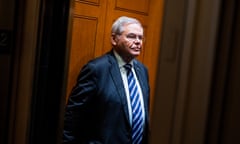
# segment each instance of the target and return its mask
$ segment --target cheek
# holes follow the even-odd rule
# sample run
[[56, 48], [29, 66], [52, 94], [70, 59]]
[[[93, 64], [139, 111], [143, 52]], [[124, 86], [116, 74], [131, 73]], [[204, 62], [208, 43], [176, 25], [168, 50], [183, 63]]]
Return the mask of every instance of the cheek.
[[130, 42], [126, 41], [125, 41], [121, 44], [126, 48], [124, 49], [129, 49], [130, 48], [132, 44]]

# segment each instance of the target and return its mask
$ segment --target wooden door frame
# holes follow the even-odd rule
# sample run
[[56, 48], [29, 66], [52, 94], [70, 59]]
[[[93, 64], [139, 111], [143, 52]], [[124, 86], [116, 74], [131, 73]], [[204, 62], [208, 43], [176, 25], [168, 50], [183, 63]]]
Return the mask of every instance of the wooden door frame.
[[40, 0], [24, 0], [22, 1], [15, 1], [15, 13], [14, 20], [15, 24], [14, 29], [15, 29], [14, 36], [14, 40], [13, 57], [11, 81], [11, 87], [10, 91], [11, 91], [9, 107], [8, 113], [9, 113], [8, 120], [9, 118], [8, 129], [8, 137], [7, 143], [16, 144], [28, 144], [28, 134], [27, 136], [29, 125], [29, 116], [31, 108], [32, 87], [34, 71], [34, 66], [36, 51], [37, 40], [38, 28], [39, 9], [40, 5]]
[[46, 139], [50, 143], [61, 143], [62, 132], [61, 127], [65, 102], [66, 84], [66, 78], [68, 66], [69, 46], [70, 37], [71, 21], [72, 0], [46, 0], [41, 2], [41, 6], [39, 10], [42, 13], [39, 15], [38, 40], [34, 71], [33, 87], [30, 116], [28, 139], [30, 144], [41, 144], [46, 142]]
[[211, 92], [213, 66], [215, 58], [216, 42], [218, 30], [218, 19], [221, 0], [182, 0], [178, 1], [168, 0], [165, 3], [165, 10], [163, 24], [162, 42], [159, 60], [158, 72], [152, 121], [152, 138], [151, 143], [178, 144], [204, 144], [206, 137], [205, 133], [207, 124], [209, 100]]
[[212, 96], [210, 100], [208, 127], [208, 131], [206, 133], [207, 137], [206, 142], [208, 144], [216, 144], [223, 143], [221, 144], [235, 143], [239, 143], [240, 141], [238, 133], [239, 133], [239, 117], [240, 119], [239, 112], [240, 108], [239, 101], [239, 95], [240, 91], [239, 86], [240, 79], [239, 74], [240, 57], [239, 48], [240, 44], [239, 40], [240, 28], [239, 26], [240, 22], [240, 5], [239, 1], [235, 0], [231, 0], [227, 1], [223, 1], [222, 6], [221, 14], [219, 22], [219, 34], [217, 46], [218, 48], [216, 52], [217, 53], [216, 58], [214, 75], [213, 80], [213, 87]]
[[72, 9], [72, 0], [23, 0], [15, 4], [16, 10], [15, 20], [16, 24], [15, 26], [16, 32], [14, 36], [16, 39], [14, 46], [14, 58], [11, 91], [11, 99], [9, 112], [8, 139], [8, 143], [15, 144], [41, 144], [46, 142], [46, 140], [50, 143], [60, 143], [61, 137], [61, 126], [63, 107], [62, 107], [65, 103], [65, 81], [68, 59], [68, 48], [71, 22], [70, 17]]

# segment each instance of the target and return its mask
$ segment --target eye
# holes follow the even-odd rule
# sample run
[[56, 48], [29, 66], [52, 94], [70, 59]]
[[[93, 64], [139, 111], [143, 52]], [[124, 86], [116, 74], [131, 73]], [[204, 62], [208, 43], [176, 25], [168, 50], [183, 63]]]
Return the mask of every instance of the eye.
[[144, 39], [143, 36], [139, 35], [138, 38], [139, 40], [143, 40]]
[[137, 35], [133, 34], [128, 34], [126, 37], [130, 39], [136, 39]]
[[131, 34], [126, 35], [127, 38], [131, 40], [136, 40], [137, 38], [142, 41], [143, 40], [143, 36], [142, 35], [138, 35], [134, 34], [131, 33]]

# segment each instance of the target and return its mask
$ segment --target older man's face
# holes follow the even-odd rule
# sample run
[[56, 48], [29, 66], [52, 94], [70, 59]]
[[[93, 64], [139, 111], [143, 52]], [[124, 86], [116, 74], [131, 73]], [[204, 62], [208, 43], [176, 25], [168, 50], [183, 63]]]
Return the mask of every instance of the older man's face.
[[142, 51], [143, 39], [143, 28], [138, 24], [132, 23], [134, 24], [129, 24], [124, 26], [124, 30], [121, 35], [117, 36], [115, 40], [115, 50], [125, 59], [130, 59], [130, 60], [140, 55], [141, 49]]

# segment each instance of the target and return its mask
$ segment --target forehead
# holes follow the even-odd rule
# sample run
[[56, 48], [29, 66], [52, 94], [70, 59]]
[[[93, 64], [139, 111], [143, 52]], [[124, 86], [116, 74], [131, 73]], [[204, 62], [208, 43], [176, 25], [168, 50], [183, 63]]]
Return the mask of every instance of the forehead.
[[132, 33], [139, 34], [143, 34], [143, 28], [141, 27], [142, 26], [136, 23], [129, 23], [131, 24], [127, 24], [123, 26], [123, 33]]

